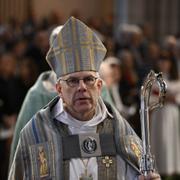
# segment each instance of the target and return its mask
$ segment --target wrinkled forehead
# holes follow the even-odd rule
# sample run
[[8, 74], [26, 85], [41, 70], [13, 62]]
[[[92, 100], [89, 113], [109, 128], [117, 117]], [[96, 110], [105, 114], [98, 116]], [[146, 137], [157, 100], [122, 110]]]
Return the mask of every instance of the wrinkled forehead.
[[99, 76], [98, 72], [94, 71], [79, 71], [81, 72], [76, 72], [65, 75], [59, 78], [67, 78], [65, 79], [72, 77], [76, 77], [80, 78], [88, 76], [92, 76], [99, 77]]

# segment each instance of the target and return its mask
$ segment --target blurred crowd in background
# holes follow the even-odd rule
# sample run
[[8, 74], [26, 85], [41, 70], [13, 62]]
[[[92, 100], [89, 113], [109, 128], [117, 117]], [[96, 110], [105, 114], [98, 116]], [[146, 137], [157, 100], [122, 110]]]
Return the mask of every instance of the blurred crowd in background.
[[[106, 98], [111, 97], [108, 101], [114, 104], [117, 108], [133, 127], [139, 136], [141, 136], [140, 129], [139, 113], [140, 99], [140, 88], [144, 79], [151, 69], [157, 72], [161, 71], [169, 82], [175, 82], [179, 83], [180, 69], [180, 39], [179, 34], [169, 35], [161, 42], [156, 41], [154, 37], [153, 28], [148, 22], [140, 25], [131, 24], [113, 25], [113, 16], [102, 17], [94, 17], [87, 19], [85, 23], [94, 30], [104, 43], [108, 51], [104, 63], [101, 67], [100, 74], [106, 85], [106, 90], [101, 93]], [[12, 19], [6, 24], [0, 24], [0, 163], [0, 176], [2, 180], [7, 178], [8, 161], [11, 142], [13, 135], [13, 129], [15, 126], [18, 114], [25, 96], [30, 87], [34, 84], [40, 74], [41, 73], [50, 69], [45, 59], [49, 46], [49, 36], [53, 28], [64, 23], [64, 19], [56, 14], [51, 14], [48, 18], [44, 18], [42, 21], [37, 23], [32, 15], [24, 22], [19, 23], [16, 19]], [[179, 92], [172, 92], [167, 93], [166, 103], [170, 103], [177, 108], [179, 114]], [[115, 27], [118, 33], [115, 38], [113, 35]], [[74, 16], [81, 19], [80, 14], [74, 13]], [[180, 120], [179, 116], [177, 116], [177, 121]], [[176, 91], [179, 89], [175, 88]]]

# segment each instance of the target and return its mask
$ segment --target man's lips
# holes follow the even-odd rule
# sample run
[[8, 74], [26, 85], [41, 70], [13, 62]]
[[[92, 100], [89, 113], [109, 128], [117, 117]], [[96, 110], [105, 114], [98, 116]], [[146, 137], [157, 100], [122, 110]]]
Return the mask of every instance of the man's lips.
[[84, 97], [75, 99], [76, 100], [90, 100], [92, 98], [87, 97]]
[[80, 98], [76, 98], [75, 101], [82, 101], [91, 100], [91, 98], [87, 97], [78, 97]]

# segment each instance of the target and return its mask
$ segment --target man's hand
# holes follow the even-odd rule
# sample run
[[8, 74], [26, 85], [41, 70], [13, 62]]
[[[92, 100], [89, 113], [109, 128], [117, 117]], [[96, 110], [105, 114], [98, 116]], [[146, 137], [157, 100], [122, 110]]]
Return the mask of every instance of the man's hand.
[[139, 180], [161, 180], [160, 175], [156, 173], [149, 173], [148, 176], [144, 177], [146, 176], [141, 175], [139, 176]]

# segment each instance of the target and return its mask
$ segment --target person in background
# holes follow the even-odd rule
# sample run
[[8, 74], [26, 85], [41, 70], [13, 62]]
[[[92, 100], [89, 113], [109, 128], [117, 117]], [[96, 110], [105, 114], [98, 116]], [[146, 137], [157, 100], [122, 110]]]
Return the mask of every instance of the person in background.
[[[162, 180], [171, 180], [171, 179], [175, 180], [180, 178], [180, 136], [179, 132], [180, 122], [180, 114], [179, 110], [180, 100], [180, 81], [177, 74], [177, 66], [174, 65], [174, 61], [168, 55], [168, 53], [161, 55], [161, 59], [159, 60], [158, 65], [159, 71], [163, 72], [164, 78], [167, 84], [167, 94], [165, 99], [165, 103], [163, 107], [153, 111], [151, 115], [151, 137], [152, 151], [156, 158], [157, 169], [162, 176]], [[154, 97], [158, 97], [158, 93], [155, 86], [153, 90]], [[157, 149], [157, 144], [159, 145]]]
[[133, 54], [128, 50], [123, 50], [120, 55], [121, 63], [122, 75], [120, 85], [120, 93], [123, 98], [122, 99], [124, 104], [129, 105], [134, 104], [136, 101], [137, 103], [138, 95], [138, 89], [139, 77], [135, 67], [135, 63]]
[[[21, 131], [27, 123], [33, 116], [36, 112], [42, 108], [52, 100], [57, 94], [56, 90], [55, 89], [56, 79], [57, 81], [56, 76], [54, 72], [52, 71], [46, 71], [42, 73], [41, 73], [35, 84], [30, 88], [25, 98], [23, 103], [19, 114], [17, 120], [14, 132], [13, 140], [11, 146], [11, 150], [10, 157], [9, 166], [10, 168], [19, 139], [19, 136]], [[50, 47], [52, 46], [53, 42], [56, 37], [62, 26], [57, 26], [59, 27], [54, 28], [50, 36], [50, 40], [49, 41]]]
[[[139, 99], [140, 83], [140, 78], [138, 73], [136, 64], [135, 59], [133, 54], [130, 50], [126, 49], [125, 49], [120, 52], [119, 57], [121, 61], [121, 69], [122, 71], [121, 76], [121, 80], [119, 84], [119, 89], [123, 104], [130, 107], [133, 106], [138, 108], [135, 109], [139, 109], [139, 107], [138, 107], [140, 103]], [[140, 122], [139, 119], [139, 113], [137, 110], [136, 113], [127, 119], [130, 124], [139, 136], [141, 136]]]
[[50, 71], [45, 72], [41, 73], [35, 84], [30, 88], [25, 98], [19, 113], [18, 116], [13, 135], [13, 138], [11, 146], [10, 158], [9, 165], [11, 165], [14, 155], [18, 142], [21, 130], [23, 129], [25, 125], [26, 125], [36, 112], [42, 108], [57, 95], [56, 91], [55, 90], [56, 77], [54, 73]]
[[49, 47], [48, 34], [47, 30], [40, 30], [42, 31], [38, 31], [34, 38], [32, 43], [31, 43], [27, 49], [26, 53], [25, 54], [26, 56], [31, 58], [37, 66], [39, 74], [45, 71], [50, 70], [48, 66], [45, 62], [45, 55], [48, 50]]
[[121, 64], [120, 60], [115, 57], [109, 57], [105, 59], [101, 64], [99, 72], [101, 78], [103, 79], [104, 83], [104, 88], [103, 86], [101, 95], [103, 99], [103, 100], [108, 102], [117, 108], [117, 109], [123, 116], [124, 117], [128, 118], [128, 117], [133, 115], [136, 111], [136, 109], [133, 105], [129, 107], [124, 105], [122, 101], [121, 97], [119, 93], [119, 85], [121, 78]]
[[8, 164], [9, 158], [9, 149], [11, 140], [13, 133], [13, 128], [15, 124], [17, 115], [16, 102], [16, 96], [14, 96], [14, 91], [15, 93], [17, 89], [14, 82], [15, 78], [16, 62], [16, 60], [10, 52], [5, 52], [0, 55], [0, 161], [3, 162], [0, 166], [0, 176], [2, 179], [6, 179], [7, 175]]
[[106, 61], [103, 61], [100, 66], [99, 71], [100, 78], [103, 80], [103, 85], [101, 93], [101, 96], [104, 101], [109, 102], [109, 104], [110, 104], [115, 107], [115, 104], [111, 95], [111, 87], [113, 86], [114, 82], [114, 78], [112, 70], [109, 65]]

